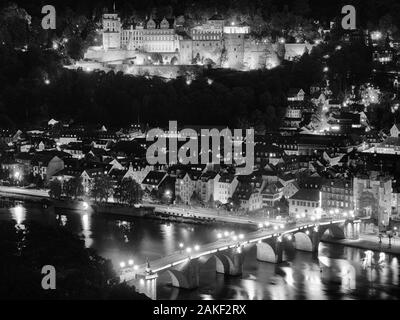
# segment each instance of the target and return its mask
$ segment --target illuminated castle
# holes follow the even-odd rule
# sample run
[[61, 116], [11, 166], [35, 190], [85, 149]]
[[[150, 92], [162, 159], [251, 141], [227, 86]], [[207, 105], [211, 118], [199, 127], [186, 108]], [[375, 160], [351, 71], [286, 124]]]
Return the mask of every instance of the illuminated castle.
[[[102, 24], [102, 47], [91, 47], [85, 55], [85, 59], [103, 63], [119, 63], [135, 66], [160, 64], [165, 65], [204, 65], [209, 64], [219, 67], [247, 70], [265, 68], [272, 68], [280, 64], [277, 55], [277, 45], [264, 41], [259, 41], [250, 37], [250, 28], [246, 23], [238, 24], [232, 22], [227, 24], [224, 18], [219, 15], [212, 16], [206, 23], [187, 29], [178, 31], [175, 20], [169, 19], [156, 20], [151, 18], [144, 22], [124, 28], [117, 13], [108, 13], [103, 15]], [[159, 62], [155, 63], [152, 54], [157, 54]], [[304, 52], [305, 46], [300, 45], [300, 55]]]

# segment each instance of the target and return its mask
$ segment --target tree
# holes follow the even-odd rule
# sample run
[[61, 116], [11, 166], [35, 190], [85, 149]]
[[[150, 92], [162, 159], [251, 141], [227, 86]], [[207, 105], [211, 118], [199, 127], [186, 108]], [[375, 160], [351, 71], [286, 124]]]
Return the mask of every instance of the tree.
[[100, 202], [107, 201], [111, 195], [112, 195], [113, 191], [114, 184], [110, 176], [103, 174], [103, 175], [96, 177], [95, 176], [91, 190], [91, 194], [95, 201], [99, 200]]
[[132, 206], [132, 205], [140, 203], [142, 201], [143, 193], [143, 192], [140, 186], [135, 180], [131, 179], [122, 179], [118, 185], [115, 191], [115, 193], [120, 202], [128, 204]]
[[207, 206], [210, 208], [215, 208], [215, 204], [213, 195], [211, 194], [209, 199], [207, 203]]
[[194, 206], [202, 206], [203, 204], [203, 202], [199, 194], [198, 194], [195, 190], [191, 196], [190, 200], [190, 204]]
[[84, 194], [84, 189], [82, 183], [82, 179], [79, 177], [73, 177], [73, 178], [65, 182], [63, 188], [63, 192], [67, 198], [71, 198], [76, 199]]
[[238, 194], [234, 194], [232, 198], [232, 206], [234, 211], [236, 211], [240, 210], [241, 206], [241, 202], [238, 196], [236, 195]]
[[[0, 221], [0, 258], [2, 262], [0, 270], [0, 299], [40, 299], [44, 300], [51, 299], [94, 299], [147, 299], [144, 295], [135, 292], [135, 288], [119, 282], [118, 276], [112, 265], [111, 261], [101, 257], [92, 249], [85, 248], [84, 242], [61, 226], [51, 226], [43, 225], [30, 221], [24, 222], [25, 227], [16, 229], [15, 223], [8, 221]], [[43, 266], [51, 264], [56, 270], [56, 290], [43, 290], [41, 283], [43, 276], [41, 272]]]
[[56, 199], [60, 199], [62, 194], [62, 186], [61, 182], [57, 179], [55, 179], [51, 181], [49, 185], [49, 196], [52, 198]]
[[150, 192], [150, 197], [152, 201], [160, 201], [160, 198], [159, 193], [156, 189], [152, 189]]
[[183, 201], [181, 197], [179, 196], [181, 195], [176, 195], [175, 200], [175, 204], [183, 204]]
[[233, 197], [228, 198], [228, 202], [227, 203], [228, 207], [232, 208], [233, 211], [237, 211], [239, 210], [241, 206], [241, 202], [239, 198], [238, 198], [236, 194], [234, 194]]

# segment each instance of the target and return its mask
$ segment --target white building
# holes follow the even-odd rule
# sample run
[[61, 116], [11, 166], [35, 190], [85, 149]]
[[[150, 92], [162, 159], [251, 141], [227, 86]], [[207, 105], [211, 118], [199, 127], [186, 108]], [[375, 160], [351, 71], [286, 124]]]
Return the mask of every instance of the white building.
[[103, 46], [104, 50], [113, 49], [119, 49], [121, 46], [121, 23], [120, 19], [116, 13], [109, 14], [108, 13], [103, 15], [103, 30], [102, 34], [103, 38]]
[[236, 177], [232, 175], [228, 174], [221, 174], [221, 176], [219, 176], [219, 179], [215, 181], [214, 196], [214, 201], [218, 201], [224, 204], [228, 203], [228, 199], [232, 197], [235, 191], [238, 184], [238, 181]]
[[197, 182], [197, 186], [196, 189], [202, 200], [205, 203], [209, 202], [210, 200], [214, 200], [214, 193], [215, 185], [216, 181], [218, 181], [220, 177], [218, 173], [212, 172], [204, 172], [200, 177]]
[[289, 199], [289, 215], [292, 217], [297, 219], [302, 218], [315, 219], [321, 217], [320, 194], [319, 190], [313, 189], [301, 189]]
[[147, 165], [138, 164], [132, 165], [132, 163], [130, 163], [129, 167], [122, 179], [131, 179], [136, 181], [137, 183], [142, 184], [142, 183], [144, 179], [154, 168], [153, 166]]
[[263, 204], [262, 197], [259, 191], [257, 191], [248, 184], [242, 184], [237, 187], [234, 195], [240, 202], [241, 209], [248, 211], [253, 211], [261, 209]]
[[175, 184], [175, 197], [177, 198], [179, 197], [184, 204], [190, 204], [190, 201], [193, 194], [196, 190], [197, 182], [201, 174], [202, 173], [194, 172], [187, 172], [177, 176]]
[[390, 132], [390, 136], [396, 138], [398, 138], [400, 133], [400, 124], [395, 124], [391, 127]]

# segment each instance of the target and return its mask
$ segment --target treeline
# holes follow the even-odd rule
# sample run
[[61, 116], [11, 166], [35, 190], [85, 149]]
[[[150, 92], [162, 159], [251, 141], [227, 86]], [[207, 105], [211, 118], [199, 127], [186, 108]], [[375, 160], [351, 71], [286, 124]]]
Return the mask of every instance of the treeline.
[[212, 69], [206, 70], [188, 85], [185, 77], [169, 80], [154, 78], [136, 77], [119, 73], [97, 71], [87, 72], [82, 70], [74, 71], [63, 68], [56, 58], [46, 51], [26, 52], [16, 52], [0, 49], [0, 59], [6, 63], [0, 65], [0, 126], [12, 126], [23, 124], [31, 125], [51, 118], [66, 120], [73, 119], [77, 122], [87, 124], [103, 123], [110, 126], [124, 126], [138, 121], [152, 125], [167, 125], [169, 120], [177, 120], [181, 125], [199, 124], [226, 125], [247, 129], [249, 125], [265, 127], [269, 130], [276, 129], [285, 113], [287, 92], [291, 88], [302, 88], [307, 92], [312, 84], [323, 80], [323, 67], [327, 61], [322, 57], [327, 53], [331, 53], [332, 58], [328, 63], [331, 80], [331, 85], [335, 93], [345, 89], [346, 84], [367, 81], [371, 67], [371, 57], [363, 45], [344, 46], [341, 51], [335, 51], [334, 44], [319, 47], [310, 54], [306, 53], [297, 62], [288, 62], [272, 70], [260, 70], [243, 72], [221, 69]]
[[[7, 6], [0, 14], [0, 109], [0, 126], [19, 126], [23, 124], [33, 125], [52, 118], [65, 120], [73, 119], [78, 122], [88, 124], [102, 123], [114, 126], [122, 126], [138, 121], [152, 125], [166, 125], [169, 120], [178, 120], [182, 125], [199, 124], [224, 125], [241, 128], [248, 128], [251, 124], [261, 129], [273, 130], [278, 127], [286, 109], [286, 96], [289, 88], [302, 88], [307, 92], [311, 84], [321, 81], [324, 77], [323, 66], [328, 65], [331, 84], [335, 93], [345, 90], [347, 85], [364, 81], [368, 78], [371, 68], [371, 52], [362, 44], [343, 46], [342, 50], [335, 50], [336, 44], [322, 45], [301, 57], [298, 61], [287, 63], [273, 70], [260, 70], [248, 72], [240, 72], [228, 70], [207, 70], [189, 85], [184, 77], [168, 81], [158, 78], [135, 77], [118, 73], [74, 71], [63, 68], [63, 64], [72, 57], [79, 56], [85, 46], [89, 43], [92, 27], [86, 28], [84, 19], [74, 15], [72, 9], [58, 19], [65, 24], [65, 28], [56, 29], [56, 38], [37, 29], [38, 18], [32, 17], [29, 27], [25, 26], [27, 20], [26, 11], [17, 6]], [[65, 39], [70, 39], [66, 42], [55, 41], [51, 39]], [[325, 54], [330, 54], [330, 60], [324, 59]], [[209, 85], [209, 78], [214, 81]], [[44, 45], [47, 41], [50, 46]]]

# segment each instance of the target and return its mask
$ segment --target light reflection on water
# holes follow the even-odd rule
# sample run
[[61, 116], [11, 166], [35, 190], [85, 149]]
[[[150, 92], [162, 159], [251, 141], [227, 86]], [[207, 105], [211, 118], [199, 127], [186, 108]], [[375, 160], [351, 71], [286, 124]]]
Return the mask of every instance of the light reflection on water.
[[17, 205], [17, 206], [10, 208], [13, 220], [15, 220], [18, 225], [22, 225], [26, 219], [26, 211], [25, 207], [21, 205]]
[[[364, 250], [334, 245], [321, 244], [318, 256], [308, 253], [295, 251], [289, 255], [289, 261], [276, 265], [256, 261], [256, 247], [246, 248], [242, 277], [226, 277], [215, 272], [215, 259], [210, 259], [200, 267], [200, 286], [197, 290], [187, 291], [168, 286], [171, 281], [167, 273], [160, 273], [157, 284], [157, 295], [159, 299], [277, 299], [396, 299], [400, 298], [399, 279], [399, 258], [386, 255], [383, 268], [379, 270], [363, 267]], [[194, 243], [202, 244], [215, 241], [218, 233], [231, 232], [228, 228], [179, 224], [168, 224], [157, 221], [138, 219], [116, 218], [62, 210], [43, 209], [39, 207], [17, 206], [9, 209], [5, 208], [0, 209], [0, 220], [14, 220], [18, 225], [34, 219], [44, 224], [60, 225], [80, 236], [86, 246], [94, 249], [103, 257], [111, 259], [116, 269], [120, 262], [132, 259], [138, 264], [145, 262], [147, 257], [150, 261], [174, 252], [180, 242], [192, 247]], [[379, 252], [373, 257], [379, 260]], [[235, 231], [246, 233], [246, 229]]]

